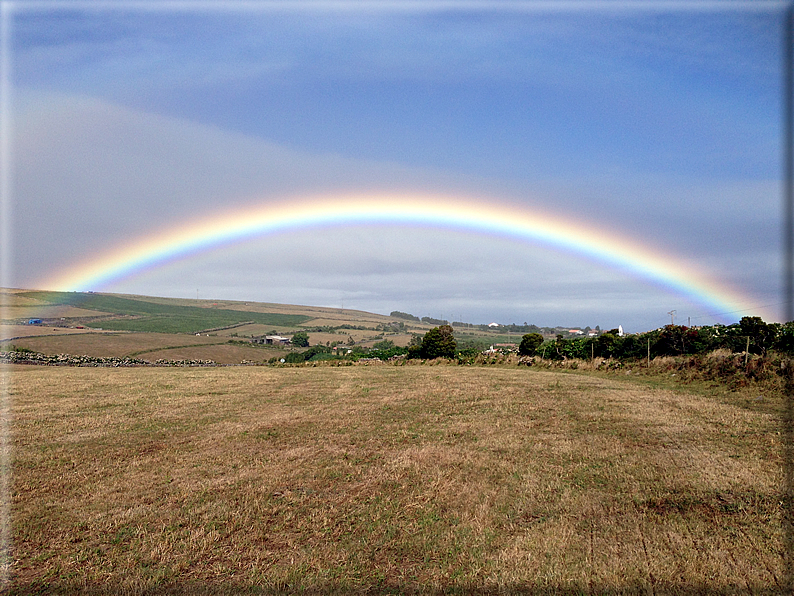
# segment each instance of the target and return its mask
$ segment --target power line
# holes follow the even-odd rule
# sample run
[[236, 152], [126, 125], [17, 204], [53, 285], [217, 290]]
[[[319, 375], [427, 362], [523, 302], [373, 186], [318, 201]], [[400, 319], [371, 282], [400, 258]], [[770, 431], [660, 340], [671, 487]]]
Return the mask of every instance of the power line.
[[697, 319], [701, 318], [722, 316], [730, 314], [734, 314], [739, 313], [756, 311], [763, 308], [768, 308], [783, 305], [788, 303], [786, 302], [778, 302], [778, 303], [756, 306], [751, 308], [747, 308], [733, 311], [711, 314], [707, 314], [690, 317], [693, 319]]

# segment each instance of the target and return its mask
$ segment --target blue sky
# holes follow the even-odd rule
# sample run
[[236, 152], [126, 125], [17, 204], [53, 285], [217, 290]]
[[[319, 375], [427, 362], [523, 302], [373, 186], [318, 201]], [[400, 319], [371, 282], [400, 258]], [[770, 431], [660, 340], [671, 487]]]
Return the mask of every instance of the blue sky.
[[12, 19], [13, 225], [10, 285], [29, 286], [100, 251], [190, 218], [303, 193], [377, 189], [483, 196], [553, 212], [641, 242], [702, 269], [746, 296], [746, 311], [723, 314], [584, 259], [502, 239], [392, 227], [300, 231], [206, 254], [125, 280], [105, 289], [148, 294], [209, 297], [350, 307], [386, 313], [395, 310], [480, 322], [618, 326], [639, 331], [665, 324], [669, 309], [700, 324], [780, 313], [781, 30], [783, 3], [504, 3], [493, 9], [481, 3], [390, 3], [377, 9], [366, 3], [103, 4], [45, 3], [15, 4]]

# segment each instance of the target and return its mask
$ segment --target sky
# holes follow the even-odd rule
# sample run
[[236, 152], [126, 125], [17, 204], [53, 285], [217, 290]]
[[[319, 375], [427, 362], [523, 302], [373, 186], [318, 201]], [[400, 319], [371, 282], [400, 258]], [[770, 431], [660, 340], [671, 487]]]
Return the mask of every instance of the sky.
[[[5, 177], [2, 285], [11, 287], [84, 290], [327, 306], [485, 323], [618, 327], [637, 333], [669, 323], [700, 325], [735, 322], [746, 315], [781, 321], [782, 110], [781, 63], [783, 2], [257, 2], [64, 2], [3, 2]], [[152, 238], [182, 238], [217, 223], [217, 229], [301, 204], [291, 224], [176, 253], [137, 268], [122, 267], [132, 247], [153, 246]], [[418, 213], [415, 219], [309, 221], [313, 208], [347, 204], [348, 197], [395, 206], [408, 197]], [[510, 212], [529, 221], [542, 215], [562, 224], [553, 229], [567, 244], [477, 224], [485, 216]], [[469, 227], [422, 219], [423, 207], [443, 204], [451, 215], [468, 214]], [[627, 268], [603, 256], [605, 246], [648, 268]], [[79, 272], [103, 259], [106, 277], [87, 278]], [[692, 292], [668, 282], [680, 275]], [[660, 278], [658, 262], [673, 272]]]

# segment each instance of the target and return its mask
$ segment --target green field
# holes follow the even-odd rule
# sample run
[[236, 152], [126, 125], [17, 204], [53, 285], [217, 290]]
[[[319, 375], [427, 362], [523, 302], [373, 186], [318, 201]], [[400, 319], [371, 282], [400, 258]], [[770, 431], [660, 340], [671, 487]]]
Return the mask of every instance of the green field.
[[49, 305], [67, 305], [95, 311], [134, 318], [109, 318], [101, 323], [102, 328], [107, 329], [146, 332], [177, 333], [194, 333], [202, 330], [228, 326], [246, 322], [250, 322], [279, 327], [294, 327], [308, 320], [309, 316], [272, 313], [264, 313], [236, 310], [161, 303], [138, 299], [125, 298], [112, 295], [71, 292], [55, 292], [31, 291], [17, 294], [20, 298], [30, 298]]
[[13, 446], [13, 562], [7, 594], [399, 594], [774, 594], [782, 591], [781, 464], [778, 419], [780, 399], [770, 395], [761, 403], [748, 394], [649, 387], [641, 381], [511, 367], [428, 365], [297, 368], [112, 369], [9, 366]]

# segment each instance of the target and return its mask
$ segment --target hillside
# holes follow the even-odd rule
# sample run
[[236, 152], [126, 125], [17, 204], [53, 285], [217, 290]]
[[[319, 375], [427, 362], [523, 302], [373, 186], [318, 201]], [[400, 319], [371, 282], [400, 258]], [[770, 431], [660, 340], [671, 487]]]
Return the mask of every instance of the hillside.
[[[349, 309], [243, 301], [173, 298], [107, 293], [60, 292], [24, 289], [0, 289], [3, 307], [0, 316], [0, 349], [8, 349], [10, 345], [47, 354], [65, 353], [101, 357], [125, 357], [146, 354], [145, 359], [211, 359], [219, 363], [238, 363], [242, 361], [262, 361], [284, 353], [284, 349], [251, 345], [252, 338], [268, 335], [290, 336], [297, 331], [308, 331], [310, 345], [346, 344], [369, 347], [386, 338], [398, 346], [408, 345], [414, 335], [422, 335], [434, 326], [446, 322], [426, 317], [421, 318], [393, 311], [403, 316], [390, 316]], [[528, 327], [512, 325], [495, 328], [457, 321], [453, 323], [459, 343], [484, 347], [496, 343], [517, 343]], [[531, 328], [549, 337], [567, 332], [567, 328]]]

